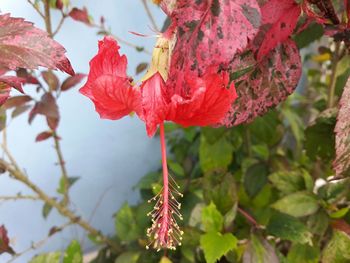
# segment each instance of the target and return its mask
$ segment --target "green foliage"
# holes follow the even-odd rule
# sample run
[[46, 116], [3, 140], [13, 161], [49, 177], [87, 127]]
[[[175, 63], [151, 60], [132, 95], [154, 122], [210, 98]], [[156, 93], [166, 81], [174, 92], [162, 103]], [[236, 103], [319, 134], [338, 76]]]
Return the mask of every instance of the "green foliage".
[[201, 247], [202, 247], [204, 251], [205, 257], [207, 263], [214, 263], [231, 250], [235, 249], [237, 246], [237, 240], [233, 235], [228, 233], [223, 235], [220, 233], [214, 232], [210, 232], [201, 236], [200, 241]]
[[42, 254], [34, 257], [29, 263], [60, 263], [61, 256], [61, 252], [51, 252], [53, 253]]
[[82, 263], [83, 261], [82, 253], [80, 245], [78, 241], [77, 240], [73, 240], [69, 246], [67, 248], [64, 255], [63, 262], [64, 263]]

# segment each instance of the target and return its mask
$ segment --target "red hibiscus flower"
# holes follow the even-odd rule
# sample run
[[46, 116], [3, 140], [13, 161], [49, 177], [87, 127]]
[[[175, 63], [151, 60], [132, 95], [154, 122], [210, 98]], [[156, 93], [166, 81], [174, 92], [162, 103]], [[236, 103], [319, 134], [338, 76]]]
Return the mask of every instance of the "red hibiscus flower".
[[163, 192], [153, 199], [156, 201], [155, 210], [151, 213], [153, 224], [148, 233], [154, 240], [153, 246], [158, 249], [163, 248], [174, 249], [176, 245], [180, 243], [182, 232], [173, 217], [176, 215], [181, 218], [179, 211], [180, 205], [174, 197], [173, 193], [181, 195], [175, 188], [168, 184], [168, 172], [167, 168], [164, 129], [163, 121], [172, 121], [185, 127], [192, 126], [208, 126], [215, 125], [223, 119], [237, 96], [233, 83], [229, 84], [229, 77], [227, 72], [218, 72], [218, 67], [211, 67], [201, 76], [194, 76], [183, 74], [182, 86], [170, 87], [160, 73], [156, 72], [139, 86], [133, 85], [132, 80], [126, 75], [127, 58], [119, 54], [119, 47], [116, 41], [110, 37], [105, 37], [99, 44], [99, 53], [90, 61], [90, 70], [87, 82], [79, 91], [90, 98], [94, 103], [97, 111], [102, 118], [116, 120], [134, 112], [145, 122], [148, 135], [153, 137], [159, 125], [161, 141], [163, 168]]

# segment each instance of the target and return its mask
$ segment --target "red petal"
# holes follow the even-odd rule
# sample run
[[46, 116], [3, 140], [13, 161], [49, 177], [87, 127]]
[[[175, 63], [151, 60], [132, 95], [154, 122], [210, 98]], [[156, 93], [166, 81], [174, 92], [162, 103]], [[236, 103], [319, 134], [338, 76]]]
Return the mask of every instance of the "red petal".
[[165, 82], [161, 76], [158, 72], [150, 78], [143, 82], [141, 87], [142, 99], [142, 106], [143, 114], [141, 117], [145, 122], [148, 136], [152, 137], [155, 133], [158, 125], [164, 121], [166, 117], [168, 109], [168, 104], [166, 99], [166, 95]]
[[186, 127], [189, 126], [204, 126], [215, 125], [223, 119], [234, 101], [237, 97], [233, 82], [227, 90], [227, 87], [229, 80], [228, 74], [224, 71], [221, 75], [216, 73], [210, 73], [205, 75], [203, 81], [199, 79], [195, 82], [189, 83], [192, 86], [193, 94], [190, 99], [185, 99], [178, 95], [172, 96], [171, 109], [167, 119], [171, 120]]
[[91, 97], [90, 97], [94, 103], [97, 111], [100, 115], [101, 118], [114, 120], [119, 119], [129, 114], [133, 111], [136, 111], [139, 115], [141, 103], [140, 98], [140, 92], [136, 89], [132, 87], [128, 79], [117, 77], [105, 75], [100, 77], [93, 83], [93, 87]]
[[90, 98], [94, 102], [97, 112], [100, 114], [101, 118], [112, 119], [119, 119], [133, 111], [135, 111], [140, 115], [140, 92], [133, 88], [126, 73], [127, 59], [125, 55], [119, 55], [119, 47], [116, 41], [110, 37], [106, 37], [101, 41], [99, 41], [99, 52], [90, 62], [90, 70], [87, 82], [80, 90], [80, 92]]

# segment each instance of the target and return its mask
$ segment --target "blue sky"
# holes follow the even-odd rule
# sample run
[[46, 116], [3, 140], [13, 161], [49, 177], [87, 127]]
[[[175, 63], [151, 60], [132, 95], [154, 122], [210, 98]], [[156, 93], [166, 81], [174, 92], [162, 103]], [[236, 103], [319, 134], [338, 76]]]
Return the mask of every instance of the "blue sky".
[[[114, 226], [112, 215], [124, 201], [137, 202], [138, 195], [131, 189], [144, 174], [159, 167], [160, 154], [158, 141], [147, 137], [143, 123], [136, 118], [126, 118], [114, 122], [99, 119], [91, 102], [80, 94], [77, 88], [62, 95], [59, 102], [62, 118], [59, 129], [64, 154], [70, 176], [82, 177], [72, 189], [73, 206], [78, 214], [88, 218], [100, 196], [106, 194], [91, 223], [106, 233], [114, 233]], [[55, 165], [56, 157], [52, 147], [52, 140], [34, 144], [35, 136], [45, 129], [45, 123], [39, 116], [31, 126], [27, 126], [27, 116], [23, 115], [14, 120], [8, 129], [9, 146], [19, 163], [26, 171], [29, 177], [49, 193], [55, 193], [60, 175], [59, 168]], [[132, 31], [150, 35], [155, 35], [140, 0], [102, 0], [98, 1], [86, 0], [72, 1], [72, 6], [87, 7], [91, 15], [97, 20], [102, 14], [106, 18], [106, 22], [117, 36], [139, 45], [144, 45], [151, 51], [155, 38], [141, 38], [127, 32]], [[0, 203], [0, 224], [6, 224], [14, 247], [18, 252], [30, 246], [31, 242], [41, 240], [53, 225], [59, 225], [65, 222], [57, 213], [51, 213], [47, 221], [41, 218], [42, 203], [25, 201], [24, 202]], [[88, 62], [97, 53], [97, 41], [102, 37], [96, 35], [96, 30], [68, 18], [56, 39], [67, 49], [67, 54], [76, 72], [88, 73]], [[0, 9], [2, 13], [9, 13], [16, 17], [23, 17], [35, 23], [36, 27], [45, 28], [40, 18], [25, 0], [0, 0]], [[73, 227], [53, 238], [40, 251], [50, 251], [64, 248], [72, 238], [82, 238], [83, 234], [78, 228]], [[121, 52], [127, 54], [129, 64], [128, 71], [132, 76], [138, 63], [149, 61], [151, 56], [136, 52], [133, 48], [122, 46]], [[1, 175], [0, 180], [0, 195], [13, 195], [19, 192], [31, 194], [29, 190]], [[164, 14], [155, 6], [151, 7], [160, 28], [164, 20]], [[14, 262], [26, 262], [35, 252], [29, 254]], [[59, 21], [59, 12], [53, 12], [54, 25]], [[0, 255], [0, 263], [8, 261], [8, 256]], [[62, 73], [58, 74], [62, 78], [67, 77]]]

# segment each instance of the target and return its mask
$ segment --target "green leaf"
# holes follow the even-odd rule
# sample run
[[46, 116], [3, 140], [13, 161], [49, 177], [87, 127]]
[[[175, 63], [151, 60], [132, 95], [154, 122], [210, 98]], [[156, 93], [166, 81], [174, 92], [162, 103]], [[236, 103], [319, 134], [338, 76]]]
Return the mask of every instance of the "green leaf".
[[[57, 191], [59, 194], [64, 194], [65, 190], [65, 178], [62, 176], [60, 179], [59, 184], [59, 189], [58, 187]], [[81, 178], [79, 177], [68, 177], [68, 189]]]
[[350, 261], [350, 238], [346, 233], [339, 231], [334, 231], [333, 234], [332, 238], [328, 243], [327, 245], [323, 251], [322, 259], [322, 263], [349, 263]]
[[120, 209], [116, 215], [115, 220], [115, 225], [117, 234], [120, 239], [124, 241], [132, 241], [137, 239], [139, 233], [138, 226], [136, 222], [135, 217], [132, 210], [126, 202]]
[[177, 175], [182, 177], [185, 176], [185, 172], [182, 166], [179, 164], [171, 160], [167, 160], [167, 163], [169, 168], [171, 172], [176, 174]]
[[202, 170], [206, 173], [215, 170], [227, 170], [227, 166], [231, 163], [232, 159], [233, 150], [234, 150], [233, 146], [228, 141], [225, 137], [222, 137], [214, 143], [212, 144], [209, 143], [205, 136], [202, 135], [200, 141], [199, 157]]
[[334, 219], [338, 219], [343, 217], [348, 213], [350, 208], [349, 207], [346, 207], [342, 208], [338, 210], [337, 211], [330, 214], [330, 217]]
[[74, 240], [73, 240], [69, 246], [67, 248], [64, 255], [63, 262], [64, 263], [82, 263], [83, 261], [81, 247], [78, 241]]
[[232, 174], [228, 173], [224, 175], [212, 174], [206, 174], [203, 181], [204, 197], [208, 203], [212, 201], [216, 206], [219, 211], [223, 214], [225, 214], [234, 206], [238, 199], [237, 195], [236, 184]]
[[231, 250], [232, 250], [236, 249], [237, 245], [237, 241], [236, 237], [229, 233], [223, 235], [219, 233], [211, 232], [201, 236], [200, 240], [200, 244], [204, 252], [205, 258], [207, 263], [214, 263]]
[[350, 181], [349, 179], [345, 179], [337, 182], [330, 182], [324, 185], [318, 189], [318, 196], [329, 203], [334, 203], [346, 195], [350, 186]]
[[43, 254], [36, 256], [31, 260], [30, 259], [29, 263], [60, 263], [61, 253], [62, 252], [53, 252], [51, 253]]
[[336, 120], [336, 112], [333, 108], [321, 113], [313, 123], [306, 129], [305, 134], [305, 146], [307, 155], [313, 160], [316, 160], [316, 157], [320, 157], [324, 159], [324, 161], [334, 159], [335, 151], [335, 138], [334, 131]]
[[137, 263], [138, 260], [140, 256], [140, 252], [134, 251], [128, 251], [119, 255], [115, 261], [115, 263]]
[[286, 171], [279, 171], [269, 175], [269, 179], [276, 188], [283, 193], [288, 194], [290, 194], [304, 189], [305, 183], [304, 185], [304, 180], [302, 176], [299, 172], [293, 171], [288, 172]]
[[263, 239], [263, 240], [258, 237], [254, 235], [252, 235], [251, 240], [250, 240], [246, 249], [243, 256], [243, 263], [279, 263], [279, 260], [277, 256], [274, 248], [267, 240]]
[[284, 117], [288, 122], [293, 134], [298, 147], [298, 149], [300, 149], [302, 141], [304, 140], [304, 125], [303, 121], [299, 115], [296, 111], [289, 107], [284, 107], [283, 106], [282, 111]]
[[324, 33], [323, 26], [319, 24], [315, 23], [311, 23], [307, 28], [295, 36], [294, 39], [299, 49], [303, 48], [307, 46], [316, 40], [317, 40], [322, 37]]
[[313, 194], [306, 192], [301, 191], [286, 196], [276, 202], [272, 205], [272, 207], [279, 211], [292, 216], [297, 217], [301, 217], [313, 214], [319, 209], [319, 206], [318, 201]]
[[215, 204], [211, 202], [210, 204], [202, 209], [202, 223], [206, 232], [221, 232], [223, 225], [224, 220], [222, 215], [221, 214], [216, 208]]
[[320, 258], [320, 251], [318, 247], [314, 247], [306, 244], [294, 244], [291, 248], [289, 252], [287, 257], [288, 261], [288, 263], [318, 263]]
[[52, 206], [46, 203], [45, 203], [42, 210], [42, 217], [43, 215], [44, 219], [47, 219], [48, 216], [52, 210]]
[[159, 263], [172, 263], [172, 262], [168, 257], [164, 256], [163, 256], [160, 261]]
[[267, 232], [270, 234], [283, 239], [303, 244], [312, 242], [311, 240], [312, 234], [308, 231], [307, 227], [296, 218], [286, 214], [276, 212], [272, 216], [267, 226]]
[[268, 168], [266, 164], [264, 163], [258, 163], [254, 164], [248, 168], [244, 177], [244, 187], [247, 193], [250, 197], [253, 197], [257, 195], [266, 184], [267, 182]]

